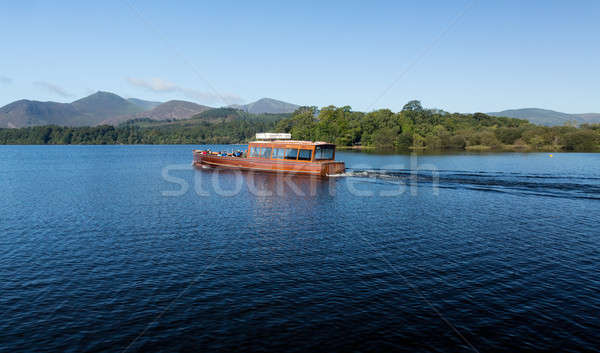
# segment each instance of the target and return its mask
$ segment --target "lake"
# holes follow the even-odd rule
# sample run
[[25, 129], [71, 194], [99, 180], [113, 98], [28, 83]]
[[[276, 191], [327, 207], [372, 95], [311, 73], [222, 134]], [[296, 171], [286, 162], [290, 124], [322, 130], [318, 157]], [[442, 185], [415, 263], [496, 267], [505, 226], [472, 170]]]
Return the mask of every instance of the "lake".
[[[600, 154], [534, 153], [431, 155], [416, 156], [338, 151], [336, 159], [345, 161], [349, 172], [330, 179], [192, 168], [192, 149], [206, 146], [0, 146], [0, 293], [0, 350], [5, 351], [345, 351], [577, 351], [598, 349], [600, 341]], [[237, 146], [212, 146], [212, 150], [241, 148]]]

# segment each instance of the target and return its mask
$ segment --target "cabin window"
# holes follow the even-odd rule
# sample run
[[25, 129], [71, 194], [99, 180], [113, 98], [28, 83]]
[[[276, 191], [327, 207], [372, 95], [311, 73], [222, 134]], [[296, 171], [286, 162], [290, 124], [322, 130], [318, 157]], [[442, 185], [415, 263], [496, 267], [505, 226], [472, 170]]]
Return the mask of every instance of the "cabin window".
[[271, 147], [261, 148], [261, 158], [264, 158], [269, 159], [271, 156]]
[[333, 159], [334, 151], [334, 147], [332, 146], [316, 146], [315, 151], [315, 160], [329, 160]]
[[299, 152], [298, 156], [298, 160], [302, 160], [309, 161], [311, 160], [312, 152], [312, 150], [306, 149], [300, 149]]
[[286, 149], [285, 159], [289, 159], [296, 160], [297, 158], [298, 153], [298, 149]]
[[275, 159], [284, 159], [285, 155], [285, 149], [283, 148], [274, 148], [273, 151], [272, 158]]
[[260, 155], [260, 149], [258, 147], [252, 146], [250, 149], [250, 153], [249, 157], [259, 157]]

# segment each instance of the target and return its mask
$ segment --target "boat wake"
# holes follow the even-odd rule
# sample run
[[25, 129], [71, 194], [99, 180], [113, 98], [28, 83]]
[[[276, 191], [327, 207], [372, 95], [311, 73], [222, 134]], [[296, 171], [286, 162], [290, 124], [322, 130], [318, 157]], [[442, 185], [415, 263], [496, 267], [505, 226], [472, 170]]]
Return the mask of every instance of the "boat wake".
[[344, 173], [332, 177], [364, 178], [381, 182], [401, 182], [411, 185], [416, 184], [420, 186], [434, 186], [444, 189], [467, 189], [492, 192], [501, 192], [515, 194], [567, 198], [579, 198], [600, 200], [600, 177], [582, 177], [552, 174], [527, 174], [507, 172], [492, 172], [444, 170], [437, 171], [427, 170], [412, 171], [408, 169], [349, 169]]

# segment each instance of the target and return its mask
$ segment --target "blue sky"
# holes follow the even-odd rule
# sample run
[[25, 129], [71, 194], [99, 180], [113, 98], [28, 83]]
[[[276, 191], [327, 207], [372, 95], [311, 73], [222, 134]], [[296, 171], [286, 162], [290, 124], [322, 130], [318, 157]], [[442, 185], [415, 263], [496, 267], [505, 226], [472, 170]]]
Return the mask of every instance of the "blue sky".
[[111, 91], [122, 96], [156, 100], [183, 99], [214, 106], [253, 101], [264, 96], [305, 105], [349, 105], [363, 111], [384, 107], [399, 111], [408, 100], [419, 99], [425, 106], [460, 112], [490, 111], [526, 107], [539, 107], [573, 113], [600, 112], [600, 1], [344, 1], [282, 2], [182, 1], [178, 2], [129, 0], [89, 2], [69, 1], [24, 1], [5, 2], [0, 13], [2, 51], [0, 55], [0, 106], [22, 98], [68, 102], [100, 90]]

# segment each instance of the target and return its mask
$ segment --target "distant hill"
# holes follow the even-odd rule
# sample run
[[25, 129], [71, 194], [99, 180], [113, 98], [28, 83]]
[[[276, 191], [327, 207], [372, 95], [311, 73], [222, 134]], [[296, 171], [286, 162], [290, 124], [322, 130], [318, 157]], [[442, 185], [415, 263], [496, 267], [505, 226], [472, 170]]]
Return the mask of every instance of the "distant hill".
[[113, 93], [100, 91], [88, 96], [70, 103], [45, 102], [26, 100], [17, 101], [0, 108], [0, 127], [7, 127], [11, 128], [44, 125], [81, 126], [91, 126], [96, 125], [108, 118], [132, 114], [143, 111], [143, 108]]
[[487, 113], [488, 115], [514, 118], [525, 119], [535, 124], [549, 126], [563, 125], [567, 123], [583, 124], [584, 123], [600, 123], [600, 114], [595, 113], [579, 114], [571, 114], [550, 110], [535, 108], [526, 108], [522, 109], [514, 109], [497, 112]]
[[269, 98], [263, 98], [251, 103], [244, 105], [232, 105], [228, 107], [230, 107], [242, 110], [248, 112], [252, 114], [260, 114], [267, 113], [271, 114], [292, 113], [301, 106], [294, 104], [285, 102]]
[[149, 119], [158, 121], [167, 120], [174, 120], [189, 119], [195, 115], [211, 109], [211, 107], [197, 104], [192, 102], [176, 100], [172, 100], [161, 104], [148, 111], [127, 115], [118, 116], [102, 121], [102, 124], [117, 125], [126, 121], [136, 119]]
[[600, 123], [600, 113], [585, 113], [583, 114], [576, 115], [586, 123]]
[[0, 128], [16, 128], [32, 126], [55, 124], [55, 125], [76, 126], [85, 126], [88, 122], [88, 117], [83, 114], [70, 104], [66, 103], [49, 102], [45, 102], [26, 100], [19, 100], [0, 108]]
[[285, 118], [291, 117], [293, 113], [263, 113], [257, 114], [249, 113], [240, 109], [231, 107], [222, 107], [208, 110], [193, 116], [190, 120], [200, 120], [204, 122], [232, 121], [235, 120], [252, 120], [264, 122], [269, 122], [278, 121]]
[[246, 112], [240, 109], [232, 107], [224, 107], [220, 108], [216, 108], [205, 111], [195, 115], [191, 118], [193, 119], [210, 121], [216, 119], [230, 120], [248, 116], [247, 115]]
[[[163, 103], [150, 101], [134, 98], [125, 99], [115, 94], [108, 92], [99, 91], [91, 95], [70, 103], [46, 102], [27, 100], [15, 101], [0, 108], [0, 128], [15, 128], [44, 125], [79, 126], [92, 126], [102, 124], [117, 125], [129, 120], [147, 119], [153, 121], [203, 119], [211, 121], [216, 120], [230, 120], [240, 116], [240, 111], [252, 114], [287, 114], [292, 113], [301, 106], [269, 98], [263, 98], [251, 103], [243, 105], [233, 105], [217, 109], [187, 101], [174, 100]], [[524, 119], [539, 125], [554, 126], [568, 124], [600, 123], [600, 113], [571, 114], [550, 110], [535, 108], [525, 108], [486, 113], [494, 116]]]
[[143, 111], [143, 108], [115, 94], [108, 92], [98, 91], [98, 92], [86, 97], [73, 102], [70, 104], [82, 113], [86, 114], [90, 117], [89, 122], [85, 125], [95, 125], [106, 119], [108, 117], [112, 117], [131, 114]]
[[132, 103], [140, 107], [144, 110], [149, 110], [154, 108], [158, 106], [164, 102], [160, 102], [150, 101], [134, 98], [128, 98], [127, 100]]
[[[188, 128], [211, 125], [212, 124], [243, 121], [243, 124], [248, 124], [260, 129], [267, 129], [267, 125], [291, 117], [293, 113], [270, 114], [272, 113], [252, 114], [236, 108], [228, 107], [222, 107], [220, 108], [211, 108], [194, 115], [190, 118], [182, 119], [173, 119], [165, 120], [153, 119], [146, 117], [131, 119], [119, 123], [118, 126], [136, 126], [146, 128]], [[235, 130], [234, 135], [240, 132]], [[112, 121], [111, 125], [116, 125]]]

